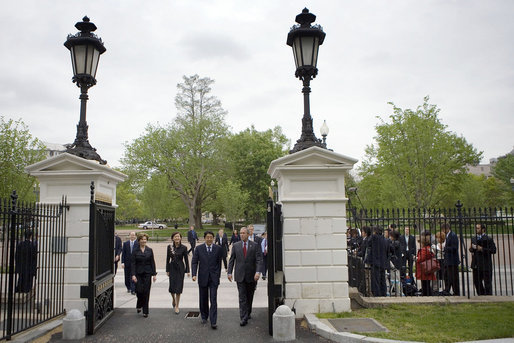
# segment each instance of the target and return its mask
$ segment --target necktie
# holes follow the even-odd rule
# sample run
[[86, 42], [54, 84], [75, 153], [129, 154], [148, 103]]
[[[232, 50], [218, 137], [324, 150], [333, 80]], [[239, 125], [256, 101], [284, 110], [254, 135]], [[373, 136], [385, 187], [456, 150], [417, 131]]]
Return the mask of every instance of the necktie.
[[247, 251], [246, 246], [246, 242], [244, 242], [243, 245], [243, 252], [245, 258], [246, 256]]
[[211, 253], [211, 246], [208, 246], [208, 253]]
[[130, 250], [132, 254], [133, 248], [133, 246], [134, 242], [132, 241], [130, 241]]

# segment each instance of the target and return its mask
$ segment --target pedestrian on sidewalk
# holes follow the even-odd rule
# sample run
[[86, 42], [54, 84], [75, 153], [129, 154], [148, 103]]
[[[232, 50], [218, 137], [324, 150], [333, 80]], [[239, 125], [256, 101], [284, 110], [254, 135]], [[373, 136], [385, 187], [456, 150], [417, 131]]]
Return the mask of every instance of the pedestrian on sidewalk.
[[234, 244], [228, 267], [228, 280], [232, 282], [232, 273], [235, 265], [235, 269], [234, 278], [237, 283], [239, 298], [240, 322], [240, 326], [245, 326], [251, 318], [252, 306], [254, 294], [256, 288], [256, 284], [261, 275], [262, 259], [261, 244], [248, 240], [249, 236], [248, 229], [244, 227], [240, 231], [241, 241]]
[[263, 232], [261, 236], [262, 238], [261, 247], [263, 259], [262, 268], [262, 279], [265, 280], [266, 280], [267, 270], [267, 257], [268, 247], [267, 232]]
[[181, 244], [182, 238], [180, 232], [176, 231], [171, 236], [172, 244], [168, 245], [167, 249], [166, 266], [166, 272], [169, 279], [169, 291], [172, 297], [172, 305], [177, 316], [180, 312], [179, 308], [180, 298], [183, 291], [184, 279], [184, 274], [187, 273], [189, 277], [190, 275], [187, 246]]
[[[210, 319], [211, 329], [217, 329], [217, 290], [220, 283], [221, 265], [223, 252], [221, 247], [214, 244], [214, 235], [212, 231], [206, 231], [204, 234], [205, 243], [198, 246], [194, 250], [192, 261], [192, 280], [195, 281], [198, 273], [199, 299], [199, 304], [202, 322], [204, 324]], [[209, 307], [209, 298], [210, 300], [210, 310]]]
[[223, 257], [222, 259], [224, 268], [226, 272], [227, 268], [227, 257], [229, 249], [228, 239], [226, 234], [224, 233], [224, 229], [220, 228], [215, 238], [215, 244], [220, 246], [221, 248], [222, 246]]
[[196, 232], [193, 225], [191, 225], [187, 234], [188, 239], [188, 243], [189, 241], [191, 247], [188, 252], [188, 255], [190, 252], [194, 252], [196, 244], [199, 240]]
[[152, 278], [153, 275], [153, 282], [156, 282], [156, 275], [157, 275], [153, 250], [147, 246], [148, 236], [145, 232], [138, 235], [139, 248], [133, 251], [131, 264], [132, 266], [132, 279], [136, 285], [137, 304], [136, 305], [137, 313], [143, 312], [144, 318], [148, 317], [149, 311], [149, 301]]
[[131, 265], [132, 257], [132, 251], [139, 249], [139, 244], [136, 238], [136, 232], [130, 232], [129, 236], [129, 240], [123, 243], [122, 253], [121, 264], [124, 269], [125, 285], [127, 289], [127, 293], [135, 294], [135, 284], [132, 280], [132, 269]]

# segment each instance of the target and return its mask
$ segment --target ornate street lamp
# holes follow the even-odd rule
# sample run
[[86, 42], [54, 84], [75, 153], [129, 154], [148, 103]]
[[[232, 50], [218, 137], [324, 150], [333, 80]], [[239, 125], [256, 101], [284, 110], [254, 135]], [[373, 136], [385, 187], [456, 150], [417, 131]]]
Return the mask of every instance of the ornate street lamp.
[[329, 132], [329, 128], [327, 124], [325, 119], [324, 122], [320, 129], [320, 132], [322, 136], [322, 143], [324, 148], [327, 148], [326, 142], [326, 138]]
[[304, 115], [302, 119], [302, 132], [301, 136], [290, 153], [297, 152], [308, 148], [312, 146], [316, 146], [324, 148], [323, 143], [314, 135], [312, 120], [310, 113], [309, 95], [310, 91], [310, 81], [316, 76], [318, 71], [317, 67], [318, 49], [323, 42], [326, 34], [322, 30], [321, 26], [317, 25], [311, 26], [317, 17], [311, 13], [310, 14], [308, 9], [304, 8], [301, 14], [297, 15], [295, 20], [299, 24], [292, 27], [287, 38], [287, 45], [292, 46], [296, 67], [295, 76], [304, 82], [302, 92], [304, 96]]
[[88, 89], [96, 84], [96, 73], [100, 56], [106, 49], [103, 44], [102, 40], [93, 33], [97, 28], [95, 24], [91, 22], [89, 18], [85, 16], [82, 22], [79, 22], [74, 26], [81, 31], [74, 35], [69, 34], [64, 46], [70, 50], [73, 70], [74, 75], [72, 80], [81, 90], [80, 101], [81, 99], [80, 116], [80, 120], [77, 126], [77, 134], [74, 143], [67, 146], [67, 152], [86, 159], [99, 161], [101, 165], [108, 163], [100, 157], [95, 148], [91, 146], [88, 140], [88, 126], [86, 120], [86, 106], [88, 98]]

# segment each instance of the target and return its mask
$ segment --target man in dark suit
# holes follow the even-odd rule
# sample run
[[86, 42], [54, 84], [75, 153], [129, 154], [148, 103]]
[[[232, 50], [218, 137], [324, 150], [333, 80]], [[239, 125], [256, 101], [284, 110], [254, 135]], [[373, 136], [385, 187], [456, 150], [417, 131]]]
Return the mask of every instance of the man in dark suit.
[[496, 254], [496, 247], [492, 237], [487, 236], [485, 224], [476, 224], [476, 236], [472, 237], [471, 246], [469, 249], [472, 255], [471, 267], [473, 270], [473, 281], [478, 296], [479, 295], [492, 295], [492, 254]]
[[250, 224], [247, 229], [248, 231], [248, 240], [255, 242], [260, 245], [261, 245], [262, 241], [262, 238], [255, 234], [254, 233], [254, 228], [253, 224]]
[[406, 261], [408, 265], [408, 272], [410, 277], [413, 278], [413, 265], [414, 259], [416, 255], [416, 244], [415, 237], [410, 234], [410, 227], [405, 225], [405, 230], [404, 235], [401, 236], [399, 241], [400, 243], [401, 250]]
[[[205, 243], [200, 245], [194, 249], [192, 261], [192, 280], [196, 281], [198, 272], [199, 300], [199, 304], [202, 320], [202, 324], [206, 323], [209, 317], [212, 329], [217, 329], [217, 291], [220, 281], [222, 253], [222, 248], [214, 243], [214, 234], [210, 231], [206, 231], [204, 234]], [[209, 308], [209, 297], [210, 299], [210, 311]]]
[[382, 229], [374, 226], [372, 235], [368, 242], [368, 253], [366, 257], [365, 263], [371, 265], [371, 289], [374, 296], [386, 296], [387, 293], [387, 289], [385, 277], [385, 271], [389, 266], [388, 254], [389, 244], [386, 239], [382, 234]]
[[120, 260], [122, 252], [122, 242], [120, 237], [119, 237], [117, 232], [115, 232], [115, 275], [116, 275], [118, 267], [118, 264]]
[[445, 280], [445, 293], [449, 294], [451, 287], [453, 290], [453, 294], [457, 296], [460, 295], [460, 290], [458, 272], [458, 266], [460, 262], [458, 254], [459, 248], [459, 240], [457, 236], [451, 229], [449, 223], [445, 223], [441, 225], [441, 229], [446, 233], [445, 247], [444, 252]]
[[220, 246], [222, 249], [223, 254], [223, 258], [222, 259], [225, 270], [227, 270], [227, 260], [228, 252], [229, 248], [227, 235], [224, 232], [223, 228], [221, 228], [216, 235], [215, 242], [215, 244]]
[[251, 317], [253, 298], [257, 282], [261, 274], [262, 258], [261, 245], [248, 239], [248, 229], [243, 227], [240, 231], [241, 241], [234, 244], [229, 262], [228, 273], [229, 282], [233, 279], [232, 274], [235, 265], [235, 269], [234, 278], [237, 283], [239, 297], [240, 321], [241, 326], [247, 325], [248, 321]]
[[123, 243], [121, 260], [122, 264], [122, 268], [124, 268], [125, 280], [125, 284], [128, 293], [135, 295], [135, 284], [132, 280], [131, 273], [131, 268], [132, 252], [139, 247], [139, 243], [136, 239], [136, 235], [135, 232], [130, 232], [129, 236], [129, 240]]
[[188, 237], [188, 241], [191, 247], [188, 251], [188, 255], [191, 251], [195, 252], [194, 251], [197, 241], [199, 241], [196, 231], [194, 230], [194, 226], [191, 225], [188, 232], [187, 237]]

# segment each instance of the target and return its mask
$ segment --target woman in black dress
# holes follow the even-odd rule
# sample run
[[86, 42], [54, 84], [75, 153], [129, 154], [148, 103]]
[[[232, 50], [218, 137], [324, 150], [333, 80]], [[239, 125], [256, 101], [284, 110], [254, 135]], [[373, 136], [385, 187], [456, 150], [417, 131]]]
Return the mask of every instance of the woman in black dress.
[[182, 238], [180, 232], [174, 232], [171, 236], [172, 244], [168, 245], [166, 261], [166, 271], [169, 278], [169, 291], [172, 297], [172, 305], [176, 314], [180, 314], [179, 307], [180, 297], [183, 290], [184, 280], [184, 274], [187, 273], [189, 277], [190, 274], [187, 247], [181, 244]]
[[131, 257], [132, 275], [132, 279], [136, 285], [137, 304], [136, 305], [137, 313], [140, 313], [142, 308], [144, 317], [148, 317], [149, 307], [148, 309], [152, 275], [155, 283], [157, 274], [156, 270], [153, 250], [147, 246], [148, 235], [145, 233], [138, 235], [139, 248], [134, 250]]

